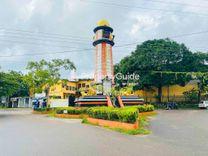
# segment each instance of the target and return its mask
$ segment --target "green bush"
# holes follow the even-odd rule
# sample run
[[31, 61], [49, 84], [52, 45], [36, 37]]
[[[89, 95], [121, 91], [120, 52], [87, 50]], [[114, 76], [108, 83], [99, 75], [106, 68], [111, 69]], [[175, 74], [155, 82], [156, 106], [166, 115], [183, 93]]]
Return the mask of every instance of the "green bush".
[[154, 106], [150, 104], [145, 104], [145, 105], [131, 106], [128, 107], [131, 108], [137, 108], [139, 112], [149, 112], [154, 111]]
[[36, 111], [40, 112], [44, 112], [52, 110], [53, 109], [47, 107], [45, 108], [39, 108], [33, 109]]
[[183, 93], [186, 100], [187, 101], [193, 103], [198, 101], [198, 96], [199, 92], [200, 91], [193, 89], [192, 90], [184, 92]]
[[138, 110], [135, 108], [125, 107], [127, 108], [120, 108], [104, 107], [92, 107], [87, 110], [87, 113], [90, 117], [95, 118], [107, 120], [117, 121], [129, 123], [135, 123], [138, 117]]
[[69, 107], [58, 107], [60, 108], [56, 108], [56, 113], [59, 114], [64, 114], [65, 111], [67, 111], [67, 114], [79, 115], [80, 114], [86, 114], [87, 110], [87, 108], [83, 108]]

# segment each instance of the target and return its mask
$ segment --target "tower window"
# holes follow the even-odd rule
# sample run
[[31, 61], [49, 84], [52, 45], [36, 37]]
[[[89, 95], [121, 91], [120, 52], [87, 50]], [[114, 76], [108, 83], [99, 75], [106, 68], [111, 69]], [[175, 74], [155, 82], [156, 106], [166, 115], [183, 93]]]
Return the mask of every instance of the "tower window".
[[103, 30], [103, 38], [108, 38], [109, 40], [110, 36], [110, 32], [105, 30]]

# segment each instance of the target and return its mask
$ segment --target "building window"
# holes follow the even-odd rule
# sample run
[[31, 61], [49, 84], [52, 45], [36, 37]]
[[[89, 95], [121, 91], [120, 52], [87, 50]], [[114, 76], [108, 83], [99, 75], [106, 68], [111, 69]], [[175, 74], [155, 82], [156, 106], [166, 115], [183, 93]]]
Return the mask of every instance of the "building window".
[[84, 84], [83, 82], [82, 87], [85, 87], [85, 83]]
[[81, 84], [78, 84], [78, 88], [81, 88]]
[[72, 87], [72, 90], [75, 91], [76, 89], [76, 87]]

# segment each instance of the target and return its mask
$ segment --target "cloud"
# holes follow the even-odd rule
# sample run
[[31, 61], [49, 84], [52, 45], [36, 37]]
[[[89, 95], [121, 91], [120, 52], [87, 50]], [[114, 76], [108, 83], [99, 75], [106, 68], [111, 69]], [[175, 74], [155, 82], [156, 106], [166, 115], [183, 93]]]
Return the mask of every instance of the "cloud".
[[78, 6], [79, 8], [79, 3], [76, 2], [78, 1], [70, 0], [64, 0], [64, 5], [65, 9], [66, 9], [70, 12], [75, 11]]
[[[188, 14], [184, 14], [175, 12], [162, 12], [150, 9], [128, 8], [124, 8], [113, 6], [107, 6], [90, 3], [85, 3], [78, 0], [8, 0], [0, 1], [0, 17], [2, 28], [23, 30], [27, 30], [33, 32], [41, 32], [61, 34], [61, 36], [57, 35], [48, 37], [41, 37], [41, 35], [28, 34], [28, 37], [21, 32], [15, 32], [11, 34], [4, 30], [0, 31], [0, 35], [6, 37], [6, 40], [14, 40], [14, 42], [4, 42], [2, 36], [0, 40], [0, 55], [8, 55], [12, 53], [16, 54], [25, 53], [45, 53], [65, 51], [69, 51], [73, 49], [78, 49], [93, 48], [91, 39], [94, 34], [93, 31], [97, 21], [103, 18], [108, 20], [114, 30], [115, 40], [115, 46], [129, 43], [142, 42], [146, 40], [171, 36], [207, 30], [208, 26], [207, 19], [206, 17]], [[37, 61], [41, 59], [51, 60], [52, 59], [59, 58], [63, 59], [67, 58], [74, 62], [77, 68], [77, 77], [87, 77], [94, 74], [94, 50], [90, 51], [83, 51], [70, 53], [56, 54], [52, 54], [37, 56], [30, 56], [5, 58], [0, 58], [0, 66], [4, 69], [10, 69], [19, 71], [24, 69], [28, 61]], [[141, 0], [142, 1], [135, 0], [130, 5], [128, 1], [113, 0], [117, 3], [129, 5], [141, 6], [147, 8], [156, 8], [160, 9], [196, 12], [202, 13], [208, 10], [195, 10], [200, 8], [198, 8], [182, 5], [167, 5], [159, 3], [153, 3], [149, 1]], [[192, 50], [196, 50], [207, 51], [208, 47], [207, 45], [208, 33], [205, 34], [195, 35], [189, 37], [173, 38], [178, 42], [183, 42]], [[136, 44], [131, 46], [117, 48], [113, 48], [114, 63], [118, 62], [136, 48]], [[69, 35], [76, 36], [79, 38], [84, 38], [84, 43], [76, 44], [66, 37]], [[187, 3], [195, 5], [199, 5], [205, 6], [208, 2], [200, 1], [200, 5], [197, 1], [191, 0], [184, 0], [183, 3]], [[65, 42], [49, 41], [49, 39], [54, 40], [60, 40]], [[70, 74], [67, 72], [63, 75], [68, 78]], [[30, 42], [36, 44], [26, 44]], [[38, 38], [36, 39], [28, 39], [31, 38]], [[20, 36], [18, 38], [13, 36]], [[78, 47], [76, 48], [69, 48], [71, 47]]]
[[51, 11], [52, 5], [52, 0], [32, 0], [28, 2], [27, 2], [20, 6], [19, 17], [20, 20], [26, 21], [30, 19], [34, 14], [46, 15]]
[[135, 15], [131, 17], [134, 21], [134, 23], [132, 25], [130, 32], [130, 34], [134, 36], [135, 35], [141, 31], [142, 31], [146, 30], [145, 31], [153, 29], [157, 27], [158, 27], [159, 23], [160, 25], [159, 21], [159, 17], [153, 17], [149, 15]]

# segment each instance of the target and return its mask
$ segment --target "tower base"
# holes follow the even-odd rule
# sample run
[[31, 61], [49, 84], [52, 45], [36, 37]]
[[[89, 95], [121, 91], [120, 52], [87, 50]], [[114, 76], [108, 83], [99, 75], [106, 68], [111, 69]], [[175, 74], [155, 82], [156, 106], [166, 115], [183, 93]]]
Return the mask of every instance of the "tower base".
[[118, 96], [116, 102], [116, 104], [118, 107], [131, 106], [141, 105], [144, 104], [144, 99], [140, 98], [136, 96]]
[[75, 106], [85, 107], [96, 106], [106, 106], [113, 107], [112, 103], [110, 99], [110, 97], [102, 95], [97, 95], [93, 96], [85, 96], [81, 98], [76, 99], [75, 102]]

